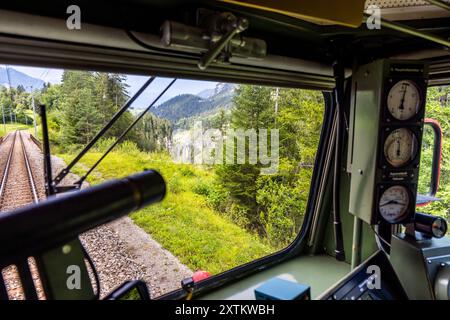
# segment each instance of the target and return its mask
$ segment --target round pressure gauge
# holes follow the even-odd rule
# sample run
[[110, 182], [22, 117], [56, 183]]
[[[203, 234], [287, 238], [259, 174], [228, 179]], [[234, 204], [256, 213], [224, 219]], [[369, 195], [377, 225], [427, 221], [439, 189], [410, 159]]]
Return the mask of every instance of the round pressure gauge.
[[379, 203], [379, 210], [383, 218], [389, 223], [395, 223], [399, 222], [403, 220], [407, 214], [410, 201], [410, 196], [408, 191], [406, 187], [398, 185], [387, 188], [383, 193], [380, 198]]
[[390, 89], [387, 100], [387, 105], [390, 112], [393, 117], [398, 120], [407, 120], [411, 118], [419, 112], [420, 105], [421, 101], [421, 97], [417, 85], [413, 81], [407, 80], [403, 80], [398, 82]]
[[395, 167], [400, 167], [406, 165], [410, 161], [414, 159], [417, 153], [418, 147], [418, 143], [417, 139], [415, 135], [411, 130], [404, 128], [400, 128], [391, 132], [386, 139], [384, 145], [384, 155], [389, 164]]

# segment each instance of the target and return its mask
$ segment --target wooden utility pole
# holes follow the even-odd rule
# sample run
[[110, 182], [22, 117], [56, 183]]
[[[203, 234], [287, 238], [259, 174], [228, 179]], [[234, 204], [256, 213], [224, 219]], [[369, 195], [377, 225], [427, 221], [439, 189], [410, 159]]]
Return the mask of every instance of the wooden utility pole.
[[35, 104], [34, 95], [33, 86], [31, 86], [32, 91], [31, 93], [32, 101], [33, 117], [34, 131], [34, 135], [37, 139], [38, 138], [37, 131], [36, 117]]
[[5, 115], [4, 110], [4, 106], [2, 103], [2, 110], [3, 124], [4, 132], [6, 135], [6, 130]]

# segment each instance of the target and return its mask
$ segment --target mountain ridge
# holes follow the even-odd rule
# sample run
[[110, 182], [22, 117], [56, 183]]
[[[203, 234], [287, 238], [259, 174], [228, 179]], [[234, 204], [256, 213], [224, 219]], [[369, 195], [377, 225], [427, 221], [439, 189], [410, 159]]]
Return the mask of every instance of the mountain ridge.
[[0, 67], [0, 86], [8, 87], [9, 89], [10, 85], [14, 88], [21, 86], [28, 92], [30, 92], [35, 89], [39, 89], [43, 88], [45, 83], [43, 80], [36, 78], [30, 76], [11, 67]]
[[174, 97], [155, 107], [151, 112], [158, 116], [158, 117], [167, 119], [175, 124], [181, 119], [211, 113], [221, 108], [226, 109], [231, 108], [233, 104], [232, 100], [234, 96], [236, 85], [227, 83], [218, 83], [214, 89], [207, 89], [202, 91], [195, 95], [193, 94], [181, 94]]

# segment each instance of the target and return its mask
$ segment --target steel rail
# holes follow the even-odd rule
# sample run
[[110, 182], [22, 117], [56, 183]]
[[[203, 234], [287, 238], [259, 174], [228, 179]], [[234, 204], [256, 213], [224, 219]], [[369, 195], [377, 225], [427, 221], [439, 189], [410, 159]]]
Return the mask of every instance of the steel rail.
[[[5, 186], [8, 178], [10, 167], [12, 156], [14, 149], [16, 137], [17, 132], [14, 132], [12, 144], [9, 151], [8, 156], [7, 162], [4, 169], [1, 182], [0, 189], [0, 199], [2, 199], [4, 191]], [[11, 134], [7, 134], [9, 135], [2, 141], [6, 141], [9, 138]]]
[[39, 199], [34, 179], [27, 152], [26, 151], [25, 144], [24, 144], [21, 132], [19, 130], [19, 137], [21, 144], [25, 164], [31, 189], [33, 198], [33, 203], [38, 203]]
[[30, 138], [38, 148], [42, 151], [42, 145], [40, 141], [34, 136], [31, 134], [30, 133]]

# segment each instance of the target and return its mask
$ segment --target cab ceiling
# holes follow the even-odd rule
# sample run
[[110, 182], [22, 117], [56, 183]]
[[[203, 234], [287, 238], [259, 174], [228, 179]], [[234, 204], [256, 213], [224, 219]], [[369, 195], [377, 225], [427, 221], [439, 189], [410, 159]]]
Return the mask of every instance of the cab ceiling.
[[[160, 27], [165, 20], [171, 20], [190, 25], [195, 24], [196, 8], [207, 8], [219, 11], [228, 11], [249, 18], [250, 28], [244, 32], [246, 36], [263, 39], [267, 42], [268, 54], [275, 57], [283, 57], [286, 66], [280, 67], [285, 77], [289, 79], [289, 59], [299, 59], [312, 65], [307, 72], [311, 77], [314, 72], [319, 78], [313, 78], [311, 87], [322, 86], [329, 88], [332, 84], [331, 66], [336, 58], [336, 53], [342, 50], [349, 68], [356, 62], [363, 63], [377, 58], [400, 57], [423, 59], [439, 62], [441, 66], [449, 60], [448, 50], [441, 45], [384, 28], [380, 30], [368, 30], [364, 24], [358, 28], [351, 28], [332, 25], [320, 25], [286, 16], [217, 1], [185, 0], [117, 0], [113, 1], [99, 0], [94, 1], [78, 0], [47, 0], [35, 1], [17, 0], [0, 2], [0, 9], [63, 20], [67, 18], [66, 10], [69, 5], [78, 4], [82, 11], [82, 23], [119, 30], [115, 34], [122, 36], [125, 29], [158, 38]], [[116, 58], [115, 70], [138, 72], [145, 64], [145, 59], [138, 65], [133, 66], [133, 55], [139, 56], [138, 60], [151, 53], [141, 48], [130, 47], [125, 50], [117, 51], [95, 42], [94, 38], [88, 47], [70, 38], [80, 36], [73, 33], [67, 33], [59, 39], [47, 39], [36, 35], [41, 25], [35, 24], [32, 29], [21, 34], [14, 32], [14, 23], [21, 24], [25, 21], [13, 21], [8, 24], [7, 32], [0, 27], [0, 51], [10, 50], [5, 54], [0, 54], [0, 59], [14, 63], [14, 48], [23, 52], [20, 56], [22, 60], [28, 55], [28, 64], [50, 64], [53, 58], [55, 65], [85, 68], [96, 68], [96, 56], [100, 62], [108, 53], [108, 59]], [[374, 4], [382, 8], [382, 18], [391, 15], [392, 20], [400, 20], [406, 25], [447, 38], [450, 36], [450, 15], [448, 11], [428, 5], [426, 1], [400, 0], [381, 1], [367, 0], [366, 6]], [[195, 60], [176, 60], [162, 51], [151, 52], [153, 61], [157, 66], [158, 56], [172, 62], [180, 70], [189, 69], [185, 76], [193, 78], [215, 78], [217, 74], [202, 73], [195, 69]], [[245, 81], [247, 74], [253, 73], [258, 66], [246, 66], [243, 61], [244, 68], [239, 74], [241, 81]], [[71, 46], [71, 58], [64, 62], [64, 55], [54, 56], [54, 52], [64, 52], [64, 46]], [[41, 51], [46, 48], [51, 51], [45, 58], [33, 56], [32, 50]], [[90, 55], [88, 60], [77, 61], [76, 50]], [[266, 74], [271, 74], [270, 68], [278, 69], [277, 65], [266, 64]], [[176, 70], [169, 71], [160, 70], [157, 72], [166, 75], [174, 75]], [[111, 65], [98, 63], [98, 68], [108, 69]], [[227, 77], [232, 81], [233, 69], [229, 69]], [[220, 74], [222, 66], [214, 66], [211, 72], [219, 68]], [[43, 29], [41, 34], [56, 34], [47, 32]], [[144, 68], [145, 73], [154, 69]], [[114, 43], [116, 39], [111, 38], [109, 42]]]
[[[450, 17], [450, 11], [444, 9], [431, 4], [429, 2], [421, 0], [366, 0], [365, 7], [376, 5], [381, 9], [381, 13], [384, 18], [393, 21], [398, 21], [428, 19], [446, 18]], [[450, 4], [450, 0], [442, 0], [442, 2]]]

